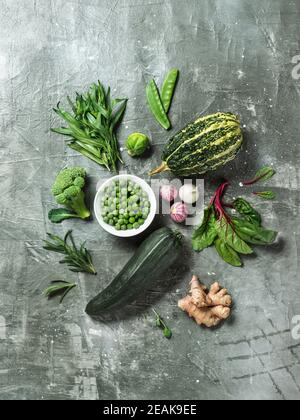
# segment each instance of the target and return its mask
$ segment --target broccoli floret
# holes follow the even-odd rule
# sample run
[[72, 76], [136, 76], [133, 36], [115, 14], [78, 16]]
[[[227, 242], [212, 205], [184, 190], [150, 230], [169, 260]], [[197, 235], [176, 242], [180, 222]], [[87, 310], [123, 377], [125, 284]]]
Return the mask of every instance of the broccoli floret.
[[85, 169], [79, 167], [63, 169], [58, 175], [52, 187], [52, 193], [56, 200], [58, 204], [62, 205], [75, 212], [77, 216], [83, 219], [86, 219], [90, 217], [90, 212], [87, 208], [85, 202], [85, 195], [83, 191], [85, 184], [86, 173]]

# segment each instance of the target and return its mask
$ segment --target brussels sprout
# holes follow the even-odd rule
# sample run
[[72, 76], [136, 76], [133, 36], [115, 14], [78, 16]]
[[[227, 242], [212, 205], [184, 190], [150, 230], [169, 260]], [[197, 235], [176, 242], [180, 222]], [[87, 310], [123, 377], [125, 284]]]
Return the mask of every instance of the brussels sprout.
[[150, 142], [148, 137], [145, 135], [141, 133], [132, 133], [128, 138], [126, 142], [126, 146], [128, 153], [131, 157], [134, 157], [142, 155], [150, 146]]

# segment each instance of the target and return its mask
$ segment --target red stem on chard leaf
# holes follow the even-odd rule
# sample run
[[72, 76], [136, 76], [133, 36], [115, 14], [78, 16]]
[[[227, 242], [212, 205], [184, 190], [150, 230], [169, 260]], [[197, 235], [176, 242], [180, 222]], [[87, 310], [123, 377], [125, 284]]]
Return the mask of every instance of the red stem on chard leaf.
[[[262, 173], [260, 176], [256, 177], [251, 180], [246, 181], [242, 182], [243, 186], [250, 186], [255, 184], [266, 177], [266, 173]], [[272, 169], [269, 169], [271, 170], [267, 173], [268, 175], [271, 171], [272, 173]]]
[[232, 223], [230, 218], [226, 212], [224, 208], [225, 207], [231, 207], [231, 205], [224, 205], [222, 200], [226, 189], [230, 184], [226, 181], [219, 186], [210, 204], [213, 205], [218, 217], [218, 220], [222, 220], [222, 217], [226, 219], [227, 223], [231, 224]]

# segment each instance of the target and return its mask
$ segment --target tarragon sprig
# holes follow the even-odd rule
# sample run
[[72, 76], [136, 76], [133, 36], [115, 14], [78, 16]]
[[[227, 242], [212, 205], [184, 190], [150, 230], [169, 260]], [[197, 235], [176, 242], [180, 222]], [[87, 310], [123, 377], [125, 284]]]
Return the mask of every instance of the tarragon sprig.
[[116, 133], [116, 129], [122, 118], [126, 109], [127, 99], [111, 99], [110, 88], [106, 90], [100, 82], [93, 84], [85, 95], [77, 93], [74, 103], [69, 96], [67, 99], [73, 113], [66, 112], [59, 103], [53, 111], [57, 114], [67, 123], [67, 127], [55, 128], [51, 130], [54, 132], [69, 137], [69, 147], [111, 171], [116, 171], [118, 162], [123, 163], [120, 153]]

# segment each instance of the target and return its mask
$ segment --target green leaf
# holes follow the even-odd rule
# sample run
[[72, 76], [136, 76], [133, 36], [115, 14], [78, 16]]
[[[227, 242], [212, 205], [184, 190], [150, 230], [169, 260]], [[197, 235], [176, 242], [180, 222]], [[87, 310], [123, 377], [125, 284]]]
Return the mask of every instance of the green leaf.
[[259, 213], [253, 208], [249, 202], [242, 198], [237, 198], [234, 202], [234, 207], [241, 215], [245, 217], [246, 220], [261, 227], [262, 219]]
[[232, 226], [226, 219], [225, 217], [222, 217], [222, 219], [216, 223], [216, 226], [219, 238], [228, 245], [236, 251], [236, 252], [247, 255], [253, 253], [253, 251], [248, 244], [239, 237], [237, 233]]
[[202, 223], [194, 232], [192, 238], [192, 245], [194, 250], [199, 252], [212, 245], [217, 236], [216, 224], [216, 220], [213, 207], [211, 206], [204, 210], [204, 217]]
[[167, 326], [165, 329], [164, 327], [163, 334], [165, 338], [170, 339], [172, 338], [172, 332]]
[[235, 226], [235, 229], [239, 236], [246, 242], [255, 245], [269, 245], [275, 242], [278, 236], [278, 232], [271, 230], [267, 230], [252, 223], [249, 223], [248, 221], [236, 218], [233, 218], [232, 220]]
[[163, 336], [168, 339], [171, 339], [172, 337], [172, 332], [170, 328], [166, 325], [163, 319], [154, 308], [152, 310], [155, 315], [156, 319], [156, 327], [160, 328], [163, 332]]
[[52, 298], [58, 295], [62, 295], [61, 300], [60, 298], [60, 303], [62, 303], [67, 294], [74, 288], [76, 287], [76, 284], [67, 282], [65, 281], [58, 280], [56, 281], [51, 282], [51, 286], [50, 286], [44, 291], [44, 295], [49, 298]]
[[63, 135], [68, 136], [72, 136], [72, 130], [68, 129], [69, 128], [59, 127], [61, 128], [57, 128], [51, 129], [52, 132]]
[[275, 192], [271, 191], [264, 191], [260, 192], [254, 192], [253, 194], [263, 199], [268, 200], [272, 200], [276, 199], [277, 196]]
[[272, 178], [276, 173], [276, 171], [271, 167], [264, 167], [258, 171], [254, 177], [260, 181], [266, 181]]
[[62, 208], [58, 208], [60, 209], [53, 209], [49, 211], [48, 216], [49, 220], [53, 223], [60, 223], [65, 220], [75, 218], [80, 218], [80, 216], [79, 216], [70, 210], [68, 209]]
[[223, 260], [227, 263], [235, 267], [240, 267], [243, 265], [241, 260], [237, 252], [233, 249], [225, 242], [222, 240], [218, 238], [215, 242], [215, 246], [218, 253]]
[[111, 123], [111, 125], [112, 129], [116, 129], [115, 128], [120, 122], [125, 112], [127, 105], [127, 100], [128, 102], [127, 98], [121, 106], [120, 105], [117, 111], [113, 116]]
[[276, 171], [271, 167], [264, 167], [258, 171], [253, 179], [248, 181], [244, 181], [242, 185], [249, 186], [261, 181], [266, 181], [272, 178], [276, 173]]

